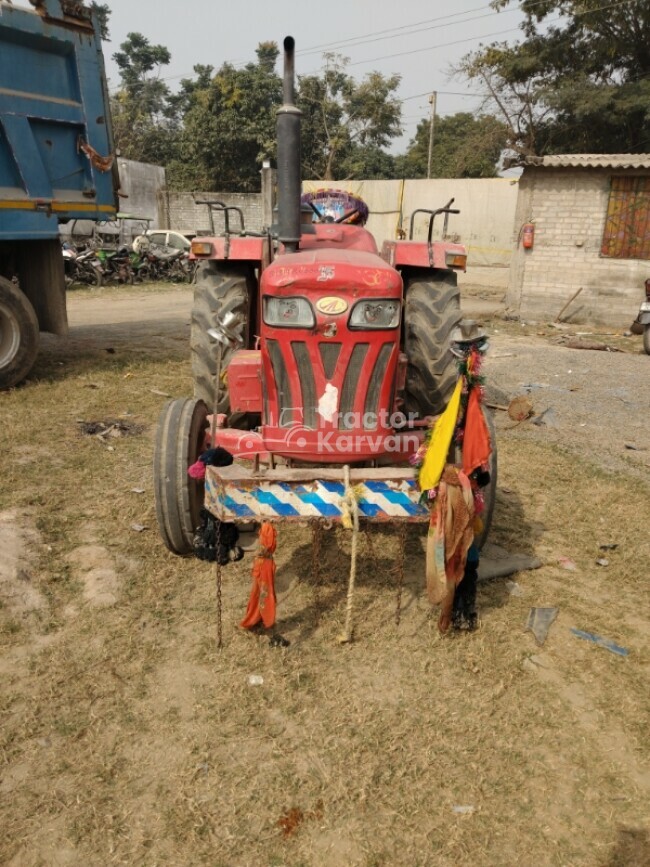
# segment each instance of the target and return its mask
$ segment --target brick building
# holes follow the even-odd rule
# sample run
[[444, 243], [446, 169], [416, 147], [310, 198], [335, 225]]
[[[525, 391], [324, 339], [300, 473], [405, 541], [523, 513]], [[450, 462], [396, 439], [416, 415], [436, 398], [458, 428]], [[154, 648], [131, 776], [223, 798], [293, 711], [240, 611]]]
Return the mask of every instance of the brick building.
[[[518, 196], [513, 237], [513, 254], [507, 302], [510, 311], [532, 320], [554, 319], [578, 289], [582, 289], [563, 315], [563, 320], [620, 325], [629, 324], [637, 314], [645, 279], [650, 277], [650, 154], [584, 154], [529, 157], [524, 161]], [[534, 245], [528, 249], [523, 246], [523, 225], [534, 224]]]

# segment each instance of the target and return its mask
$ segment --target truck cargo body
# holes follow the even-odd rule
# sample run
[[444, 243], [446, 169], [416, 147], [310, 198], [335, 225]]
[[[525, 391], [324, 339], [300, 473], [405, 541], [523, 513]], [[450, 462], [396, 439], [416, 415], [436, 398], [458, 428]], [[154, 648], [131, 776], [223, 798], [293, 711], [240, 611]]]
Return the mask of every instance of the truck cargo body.
[[17, 372], [24, 376], [28, 370], [16, 371], [17, 334], [26, 319], [8, 296], [7, 283], [24, 293], [34, 311], [40, 329], [64, 335], [67, 329], [64, 274], [59, 239], [59, 223], [73, 219], [110, 220], [115, 219], [117, 177], [104, 66], [97, 20], [77, 0], [35, 0], [36, 9], [22, 8], [0, 1], [0, 282], [0, 388], [15, 384]]

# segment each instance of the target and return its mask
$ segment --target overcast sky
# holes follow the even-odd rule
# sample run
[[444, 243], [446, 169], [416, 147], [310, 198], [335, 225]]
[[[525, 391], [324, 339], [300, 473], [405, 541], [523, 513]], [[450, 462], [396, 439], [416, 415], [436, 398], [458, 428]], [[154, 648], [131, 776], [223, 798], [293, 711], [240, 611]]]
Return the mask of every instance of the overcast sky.
[[171, 64], [160, 72], [174, 90], [181, 77], [191, 77], [194, 64], [209, 64], [217, 68], [224, 62], [244, 63], [254, 60], [257, 43], [271, 39], [279, 43], [290, 33], [296, 40], [296, 70], [298, 74], [320, 70], [324, 51], [334, 51], [350, 58], [349, 72], [359, 79], [372, 70], [402, 76], [398, 95], [403, 101], [404, 136], [391, 150], [403, 151], [421, 118], [429, 114], [428, 93], [437, 90], [437, 113], [443, 115], [476, 110], [481, 100], [470, 95], [478, 89], [460, 80], [449, 80], [449, 67], [481, 43], [518, 39], [518, 26], [522, 17], [516, 6], [498, 13], [481, 0], [458, 0], [453, 4], [439, 0], [328, 0], [322, 3], [291, 0], [236, 0], [226, 3], [215, 0], [188, 0], [184, 3], [168, 0], [106, 0], [112, 11], [110, 22], [111, 42], [103, 45], [111, 88], [115, 89], [120, 77], [111, 56], [130, 32], [142, 32], [152, 43], [165, 45], [172, 54]]

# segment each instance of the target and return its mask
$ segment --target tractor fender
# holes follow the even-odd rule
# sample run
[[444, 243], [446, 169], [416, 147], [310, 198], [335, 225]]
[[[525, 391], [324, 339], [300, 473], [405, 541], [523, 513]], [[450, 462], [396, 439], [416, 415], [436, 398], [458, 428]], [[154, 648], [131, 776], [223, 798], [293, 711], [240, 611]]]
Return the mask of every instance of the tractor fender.
[[[265, 268], [271, 260], [271, 250], [268, 236], [259, 237], [255, 236], [235, 236], [231, 235], [227, 237], [222, 236], [206, 237], [200, 236], [194, 239], [190, 255], [190, 259], [198, 261], [211, 260], [225, 260], [235, 262], [240, 262], [244, 261], [252, 263], [257, 267]], [[205, 247], [206, 253], [197, 253], [196, 248]]]
[[[417, 241], [397, 241], [393, 240], [383, 242], [381, 257], [395, 268], [408, 267], [442, 269], [465, 270], [467, 251], [463, 245], [434, 240], [430, 245], [425, 242]], [[457, 265], [449, 264], [454, 258], [458, 261]]]

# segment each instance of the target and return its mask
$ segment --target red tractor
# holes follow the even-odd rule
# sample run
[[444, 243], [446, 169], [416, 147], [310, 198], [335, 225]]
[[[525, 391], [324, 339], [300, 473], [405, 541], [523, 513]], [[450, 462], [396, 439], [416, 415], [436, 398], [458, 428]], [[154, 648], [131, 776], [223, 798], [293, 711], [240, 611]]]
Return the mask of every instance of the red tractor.
[[[448, 206], [428, 212], [428, 241], [413, 241], [413, 214], [409, 240], [385, 241], [380, 253], [373, 237], [362, 225], [362, 202], [337, 216], [319, 206], [318, 197], [301, 206], [300, 149], [300, 112], [294, 103], [294, 39], [284, 40], [285, 62], [282, 106], [278, 112], [278, 224], [262, 234], [245, 232], [241, 212], [220, 202], [208, 203], [226, 219], [223, 235], [194, 239], [191, 256], [198, 261], [191, 343], [195, 399], [173, 399], [164, 407], [159, 424], [155, 458], [155, 483], [158, 521], [163, 540], [173, 553], [190, 554], [202, 507], [220, 521], [254, 524], [262, 520], [336, 521], [344, 517], [346, 492], [354, 485], [359, 518], [378, 521], [428, 521], [429, 510], [420, 504], [414, 472], [406, 462], [419, 448], [431, 418], [443, 410], [459, 375], [449, 342], [461, 319], [456, 271], [465, 270], [467, 253], [462, 245], [432, 241], [433, 221], [438, 214], [459, 213]], [[236, 458], [232, 467], [208, 467], [204, 482], [190, 479], [187, 470], [207, 448], [221, 446]], [[486, 534], [496, 480], [495, 464], [486, 496]]]

